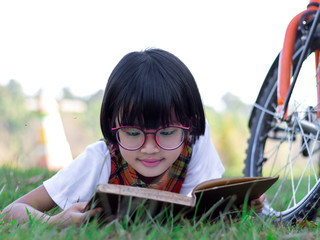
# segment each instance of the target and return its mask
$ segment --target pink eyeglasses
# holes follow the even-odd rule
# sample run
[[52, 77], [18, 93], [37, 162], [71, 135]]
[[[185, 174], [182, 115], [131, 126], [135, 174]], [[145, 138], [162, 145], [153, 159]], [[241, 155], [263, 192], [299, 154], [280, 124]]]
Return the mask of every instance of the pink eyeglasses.
[[113, 128], [112, 127], [112, 131], [115, 135], [118, 143], [124, 149], [132, 151], [140, 149], [144, 144], [146, 140], [147, 134], [152, 134], [157, 145], [161, 148], [167, 150], [172, 150], [176, 149], [181, 146], [185, 139], [185, 137], [190, 128], [176, 125], [170, 125], [166, 127], [161, 127], [154, 131], [145, 131], [135, 126], [124, 126]]

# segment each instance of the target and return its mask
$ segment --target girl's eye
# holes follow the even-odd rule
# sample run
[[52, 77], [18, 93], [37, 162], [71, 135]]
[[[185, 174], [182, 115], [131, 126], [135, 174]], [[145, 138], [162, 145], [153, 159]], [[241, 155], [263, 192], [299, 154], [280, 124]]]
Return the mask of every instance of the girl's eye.
[[127, 135], [132, 136], [138, 136], [142, 133], [138, 132], [127, 132]]
[[174, 134], [175, 130], [164, 130], [160, 131], [160, 134], [163, 135], [167, 136], [170, 135]]
[[140, 130], [136, 129], [126, 129], [125, 131], [126, 135], [131, 136], [133, 137], [138, 136], [142, 134]]

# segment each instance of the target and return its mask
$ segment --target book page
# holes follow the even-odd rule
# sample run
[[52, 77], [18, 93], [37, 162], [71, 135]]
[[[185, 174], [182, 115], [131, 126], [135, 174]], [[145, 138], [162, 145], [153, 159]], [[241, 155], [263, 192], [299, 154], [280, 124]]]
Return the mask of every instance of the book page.
[[277, 179], [278, 177], [235, 177], [232, 177], [228, 178], [221, 178], [209, 180], [199, 184], [199, 185], [196, 186], [193, 192], [198, 192], [205, 189], [216, 188], [214, 187], [225, 186], [230, 185], [243, 183], [245, 182], [249, 182], [268, 181], [272, 181], [273, 179]]
[[144, 198], [166, 202], [177, 204], [179, 204], [189, 206], [193, 206], [195, 202], [194, 198], [186, 196], [181, 194], [165, 191], [153, 189], [144, 188], [128, 186], [111, 184], [101, 184], [97, 186], [97, 191], [106, 193], [119, 194], [119, 195], [137, 197]]

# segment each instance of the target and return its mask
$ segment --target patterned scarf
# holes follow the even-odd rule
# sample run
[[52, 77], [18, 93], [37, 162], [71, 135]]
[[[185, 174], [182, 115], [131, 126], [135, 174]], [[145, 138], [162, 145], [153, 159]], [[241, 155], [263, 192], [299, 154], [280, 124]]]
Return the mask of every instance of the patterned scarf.
[[150, 188], [178, 193], [179, 193], [181, 188], [187, 172], [187, 168], [191, 158], [192, 150], [190, 136], [188, 136], [185, 141], [182, 151], [177, 159], [167, 171], [161, 176], [160, 180], [154, 183], [148, 184], [139, 179], [138, 175], [134, 168], [129, 165], [123, 158], [117, 145], [115, 145], [108, 143], [107, 144], [111, 157], [111, 172], [109, 180], [109, 184], [128, 185], [133, 186]]

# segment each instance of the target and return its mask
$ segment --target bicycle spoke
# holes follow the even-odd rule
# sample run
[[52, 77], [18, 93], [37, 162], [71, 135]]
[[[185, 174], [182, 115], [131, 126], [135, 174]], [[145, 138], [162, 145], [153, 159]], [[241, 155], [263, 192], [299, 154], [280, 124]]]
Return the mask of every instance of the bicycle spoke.
[[[310, 151], [308, 143], [308, 139], [307, 141], [306, 136], [302, 127], [299, 121], [298, 120], [298, 124], [301, 132], [302, 132], [303, 142], [305, 143], [307, 152], [308, 152], [308, 159], [307, 164], [308, 162], [311, 166], [317, 182], [317, 178], [313, 163], [312, 159], [312, 155], [314, 151], [315, 146], [317, 141], [315, 140], [313, 141], [312, 150]], [[319, 129], [315, 138], [316, 139], [318, 139], [319, 135]]]
[[[291, 154], [290, 154], [292, 150], [291, 147], [292, 147], [292, 143], [290, 140], [289, 147], [289, 157], [288, 155], [289, 160], [288, 158], [290, 165], [289, 163], [290, 168], [291, 178], [292, 194], [293, 195], [294, 205], [296, 205], [296, 197], [294, 189], [295, 189], [294, 184], [294, 180], [293, 175], [294, 177], [293, 171], [291, 158]], [[288, 207], [289, 209], [290, 205], [290, 203]]]
[[254, 107], [255, 107], [263, 112], [273, 116], [276, 117], [277, 117], [277, 114], [276, 113], [271, 111], [260, 105], [256, 103], [255, 102]]

